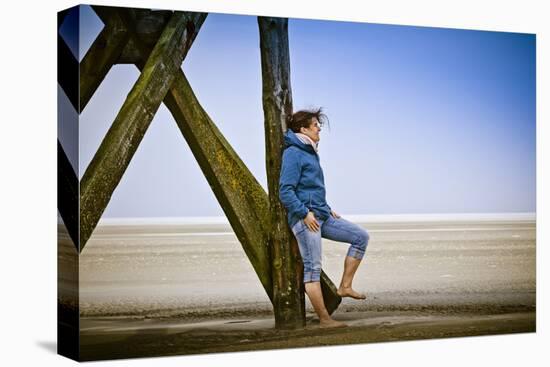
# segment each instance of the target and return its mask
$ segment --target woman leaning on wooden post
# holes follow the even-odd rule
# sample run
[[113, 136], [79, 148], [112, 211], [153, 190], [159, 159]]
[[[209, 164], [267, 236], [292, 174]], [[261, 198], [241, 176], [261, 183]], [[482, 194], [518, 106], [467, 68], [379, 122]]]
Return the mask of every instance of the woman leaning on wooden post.
[[327, 203], [323, 172], [320, 164], [319, 145], [321, 128], [328, 119], [320, 107], [316, 110], [302, 110], [291, 115], [287, 120], [287, 131], [284, 137], [285, 141], [279, 185], [279, 196], [288, 213], [288, 223], [297, 240], [303, 261], [305, 290], [319, 319], [320, 327], [346, 327], [345, 323], [333, 319], [327, 311], [323, 299], [320, 282], [321, 265], [321, 248], [322, 238], [350, 244], [345, 258], [343, 275], [337, 292], [339, 296], [363, 300], [366, 296], [355, 291], [352, 287], [352, 282], [357, 269], [364, 255], [370, 237], [366, 230], [338, 215]]

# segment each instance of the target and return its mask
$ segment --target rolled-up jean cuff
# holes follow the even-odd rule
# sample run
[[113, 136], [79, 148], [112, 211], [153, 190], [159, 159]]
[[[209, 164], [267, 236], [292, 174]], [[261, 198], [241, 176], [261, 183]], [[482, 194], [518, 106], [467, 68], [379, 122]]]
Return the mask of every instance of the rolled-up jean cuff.
[[312, 271], [308, 272], [304, 272], [304, 283], [311, 282], [320, 282], [320, 271]]
[[363, 251], [353, 247], [350, 247], [348, 251], [347, 256], [353, 257], [354, 258], [360, 260], [363, 258], [365, 251]]

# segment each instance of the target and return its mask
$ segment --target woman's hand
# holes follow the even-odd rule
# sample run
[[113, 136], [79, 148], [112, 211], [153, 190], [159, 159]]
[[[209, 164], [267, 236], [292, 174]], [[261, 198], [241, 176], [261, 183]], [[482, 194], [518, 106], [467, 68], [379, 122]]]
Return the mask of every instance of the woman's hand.
[[304, 219], [305, 226], [306, 225], [309, 229], [311, 231], [316, 232], [318, 231], [320, 227], [319, 224], [316, 219], [313, 212], [311, 211], [310, 210]]
[[335, 212], [336, 211], [331, 210], [331, 215], [335, 218], [340, 218], [341, 216]]

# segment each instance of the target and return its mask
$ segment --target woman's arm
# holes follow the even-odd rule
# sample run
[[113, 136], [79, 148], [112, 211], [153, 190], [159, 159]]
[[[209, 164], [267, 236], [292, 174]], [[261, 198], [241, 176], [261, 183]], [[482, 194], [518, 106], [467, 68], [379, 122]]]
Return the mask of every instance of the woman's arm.
[[300, 218], [304, 218], [307, 214], [309, 210], [298, 198], [296, 194], [296, 190], [301, 174], [301, 166], [299, 154], [298, 154], [291, 149], [285, 149], [283, 153], [280, 177], [279, 186], [279, 196], [280, 200], [291, 215], [298, 215]]

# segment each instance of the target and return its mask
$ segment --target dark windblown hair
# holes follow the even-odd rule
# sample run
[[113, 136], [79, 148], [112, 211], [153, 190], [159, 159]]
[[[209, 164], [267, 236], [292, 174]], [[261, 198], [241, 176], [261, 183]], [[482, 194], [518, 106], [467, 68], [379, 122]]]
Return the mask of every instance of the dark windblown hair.
[[307, 128], [311, 125], [313, 117], [318, 119], [320, 127], [325, 125], [329, 123], [328, 118], [322, 111], [322, 107], [321, 107], [317, 109], [307, 110], [302, 110], [298, 111], [293, 114], [288, 116], [286, 122], [288, 130], [289, 129], [296, 133], [300, 132], [300, 128], [303, 127]]

